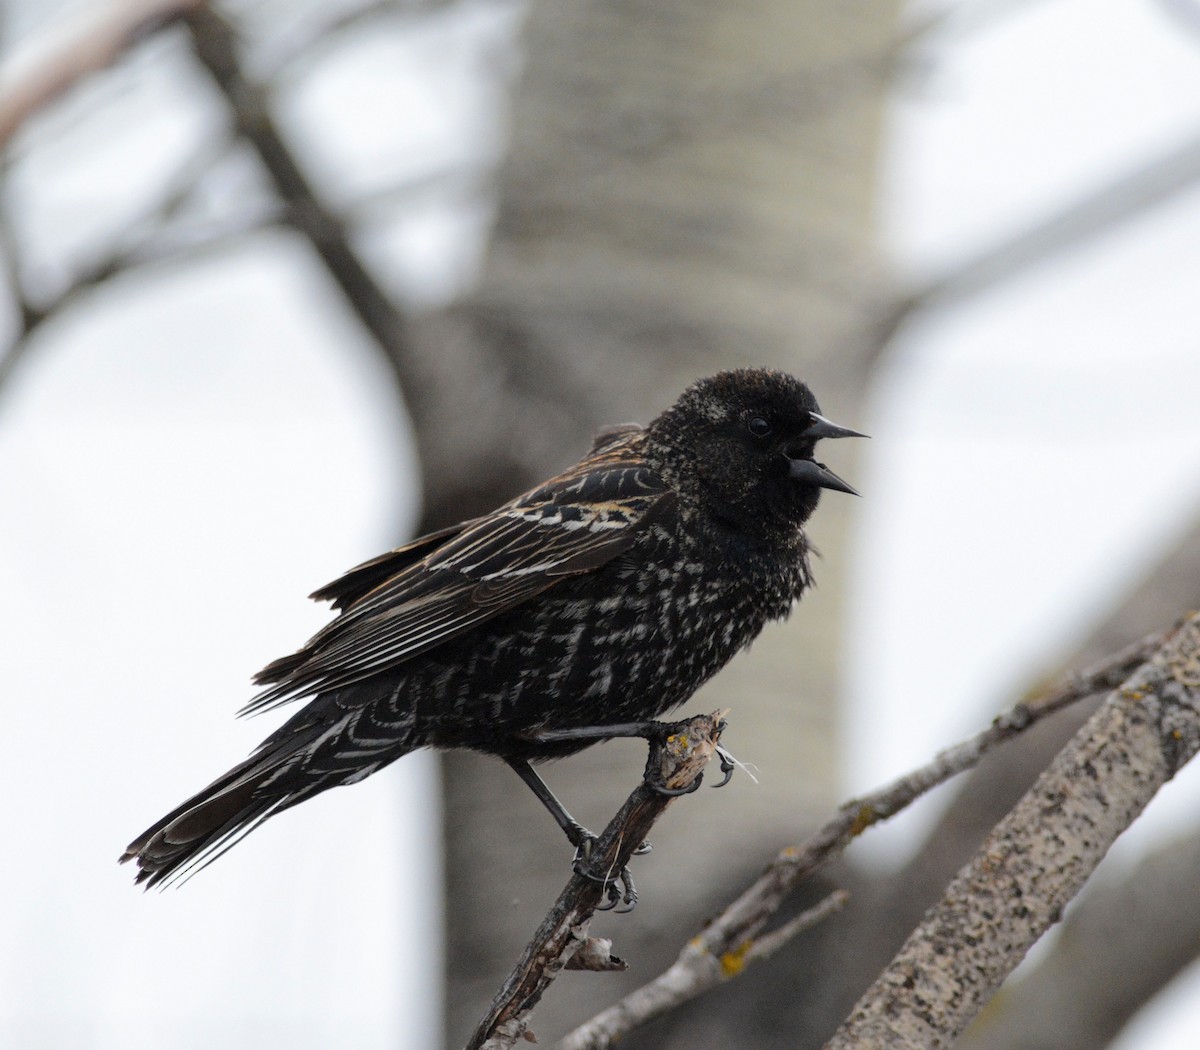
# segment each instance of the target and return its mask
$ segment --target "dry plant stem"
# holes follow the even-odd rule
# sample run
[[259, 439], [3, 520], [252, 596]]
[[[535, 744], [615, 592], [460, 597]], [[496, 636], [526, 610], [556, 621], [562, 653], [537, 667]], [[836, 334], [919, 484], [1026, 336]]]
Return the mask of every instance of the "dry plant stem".
[[[589, 946], [588, 925], [604, 894], [604, 887], [595, 880], [577, 874], [572, 877], [531, 940], [467, 1046], [467, 1050], [496, 1050], [513, 1046], [525, 1033], [530, 1013], [549, 984], [582, 947], [594, 955], [594, 944]], [[653, 744], [646, 774], [669, 788], [678, 789], [693, 783], [708, 762], [719, 740], [722, 711], [709, 716], [698, 716], [678, 724], [661, 745]], [[593, 870], [619, 872], [628, 864], [630, 858], [674, 798], [658, 793], [643, 783], [635, 790], [595, 844], [589, 862]]]
[[558, 1050], [598, 1050], [611, 1046], [618, 1038], [743, 971], [746, 964], [761, 956], [755, 946], [768, 938], [777, 939], [783, 929], [757, 936], [795, 886], [843, 851], [848, 844], [873, 824], [896, 814], [928, 791], [978, 763], [984, 755], [1046, 717], [1097, 692], [1115, 687], [1157, 650], [1168, 635], [1161, 631], [1080, 672], [1073, 673], [1036, 699], [1018, 704], [974, 737], [939, 754], [933, 761], [871, 794], [842, 805], [835, 816], [800, 845], [782, 850], [757, 880], [683, 948], [676, 962], [664, 973], [566, 1036], [558, 1045]]
[[829, 1043], [826, 1050], [861, 1050], [875, 1047], [914, 1050], [949, 1046], [1041, 935], [1053, 924], [1119, 835], [1162, 787], [1200, 748], [1200, 614], [1193, 614], [1173, 633], [1159, 651], [1109, 697], [1006, 818], [997, 825], [971, 863], [962, 870]]

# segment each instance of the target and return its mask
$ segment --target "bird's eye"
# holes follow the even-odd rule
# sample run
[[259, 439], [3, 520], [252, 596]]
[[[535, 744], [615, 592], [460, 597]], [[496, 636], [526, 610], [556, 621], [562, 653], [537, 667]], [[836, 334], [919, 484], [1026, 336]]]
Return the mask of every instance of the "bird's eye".
[[765, 438], [771, 433], [772, 429], [770, 422], [761, 416], [752, 416], [747, 421], [747, 428], [754, 437], [759, 438]]

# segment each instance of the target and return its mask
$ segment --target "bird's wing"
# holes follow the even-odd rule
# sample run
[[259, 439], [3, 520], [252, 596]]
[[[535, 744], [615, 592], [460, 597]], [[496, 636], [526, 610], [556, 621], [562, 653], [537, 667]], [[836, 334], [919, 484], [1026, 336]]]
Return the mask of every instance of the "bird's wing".
[[[566, 577], [594, 571], [630, 547], [645, 521], [674, 499], [658, 475], [639, 458], [637, 434], [606, 444], [576, 466], [485, 517], [422, 539], [355, 569], [316, 595], [333, 598], [344, 610], [298, 653], [274, 662], [255, 678], [259, 684], [273, 683], [251, 701], [242, 713], [257, 711], [302, 696], [343, 687], [387, 671], [527, 601]], [[385, 568], [397, 570], [382, 577]]]
[[345, 609], [379, 585], [406, 568], [420, 561], [439, 546], [476, 524], [476, 520], [462, 523], [425, 535], [350, 569], [337, 579], [312, 593], [309, 597], [317, 601], [330, 601], [334, 610]]

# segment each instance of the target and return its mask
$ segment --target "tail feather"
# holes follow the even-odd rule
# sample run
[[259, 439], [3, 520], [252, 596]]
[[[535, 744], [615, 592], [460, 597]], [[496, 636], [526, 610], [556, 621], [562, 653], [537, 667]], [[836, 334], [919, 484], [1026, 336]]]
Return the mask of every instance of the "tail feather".
[[[137, 862], [136, 883], [149, 887], [191, 877], [269, 817], [333, 786], [357, 782], [420, 745], [413, 731], [411, 710], [394, 722], [390, 709], [378, 710], [369, 704], [355, 704], [356, 696], [351, 691], [319, 697], [270, 735], [248, 759], [237, 765], [163, 817], [129, 845], [120, 860]], [[382, 713], [388, 720], [376, 721]]]
[[[314, 726], [310, 732], [289, 738], [285, 743], [264, 747], [160, 819], [127, 847], [119, 862], [136, 860], [139, 870], [134, 881], [147, 887], [190, 876], [213, 860], [296, 795], [295, 784], [281, 783], [292, 778], [280, 777], [310, 743], [320, 735], [322, 727]], [[334, 780], [309, 786], [306, 795], [338, 783]]]

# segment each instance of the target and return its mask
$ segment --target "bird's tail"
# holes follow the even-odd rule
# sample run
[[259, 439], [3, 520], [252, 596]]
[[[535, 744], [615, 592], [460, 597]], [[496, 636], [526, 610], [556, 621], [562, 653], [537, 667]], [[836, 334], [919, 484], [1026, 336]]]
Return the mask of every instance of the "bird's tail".
[[268, 738], [249, 759], [236, 766], [156, 822], [126, 848], [119, 861], [136, 860], [139, 870], [134, 881], [147, 887], [187, 877], [206, 866], [270, 816], [328, 788], [361, 779], [411, 748], [394, 741], [388, 755], [367, 754], [354, 743], [351, 718], [334, 724], [304, 717], [303, 713]]

